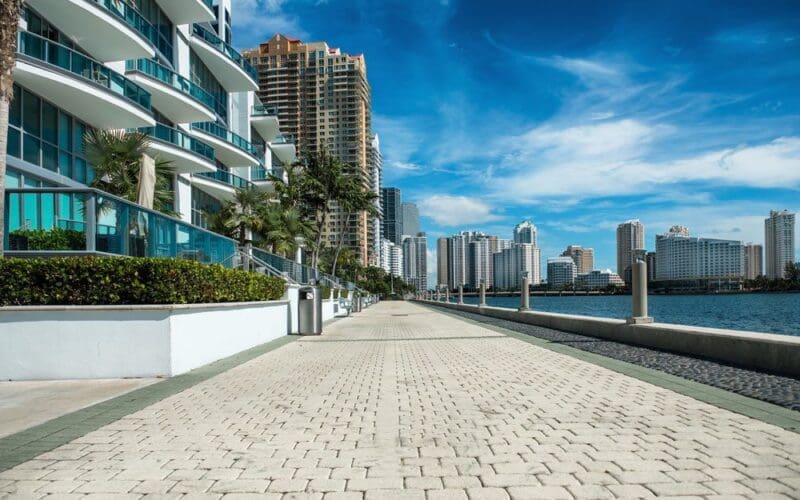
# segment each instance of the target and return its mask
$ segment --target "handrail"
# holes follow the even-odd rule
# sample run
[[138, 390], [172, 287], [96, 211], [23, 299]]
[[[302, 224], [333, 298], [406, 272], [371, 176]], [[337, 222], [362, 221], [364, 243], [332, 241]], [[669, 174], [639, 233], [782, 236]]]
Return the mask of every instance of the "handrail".
[[200, 37], [206, 42], [211, 45], [219, 52], [223, 54], [237, 64], [241, 68], [256, 82], [258, 77], [256, 69], [237, 51], [214, 34], [197, 24], [193, 24], [193, 29], [192, 34]]
[[158, 39], [156, 29], [138, 12], [132, 7], [125, 2], [112, 0], [94, 0], [94, 2], [102, 6], [107, 10], [123, 21], [142, 35], [154, 46], [158, 46]]
[[223, 140], [252, 155], [257, 158], [259, 154], [257, 149], [253, 144], [237, 134], [213, 122], [195, 122], [191, 124], [191, 128], [213, 135]]
[[157, 140], [163, 141], [199, 155], [213, 162], [215, 158], [214, 149], [209, 145], [191, 136], [185, 132], [176, 128], [169, 127], [158, 122], [155, 127], [142, 127], [135, 130]]
[[169, 85], [185, 94], [190, 96], [212, 110], [215, 108], [215, 98], [208, 92], [200, 86], [188, 79], [155, 61], [148, 59], [126, 60], [126, 72], [138, 71]]

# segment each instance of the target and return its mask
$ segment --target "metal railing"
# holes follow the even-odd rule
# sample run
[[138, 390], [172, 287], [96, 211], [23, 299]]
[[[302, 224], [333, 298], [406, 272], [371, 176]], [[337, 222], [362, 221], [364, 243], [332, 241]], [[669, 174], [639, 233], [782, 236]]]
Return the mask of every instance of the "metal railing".
[[223, 183], [238, 189], [248, 189], [254, 187], [252, 183], [248, 180], [226, 171], [218, 169], [214, 172], [205, 172], [194, 174]]
[[201, 87], [188, 79], [174, 72], [168, 68], [150, 59], [126, 60], [126, 72], [138, 71], [162, 82], [191, 97], [205, 106], [210, 109], [215, 109], [215, 98]]
[[149, 111], [151, 110], [151, 97], [149, 93], [130, 80], [99, 62], [92, 59], [65, 46], [29, 32], [20, 31], [18, 35], [17, 53], [47, 63], [99, 85], [131, 101], [141, 107]]
[[278, 117], [278, 111], [277, 107], [260, 104], [257, 104], [252, 107], [251, 112], [251, 116], [273, 116]]
[[259, 152], [257, 148], [251, 143], [237, 134], [213, 122], [196, 122], [191, 124], [191, 128], [213, 135], [258, 158]]
[[320, 284], [328, 283], [328, 286], [338, 288], [346, 288], [350, 290], [356, 288], [353, 284], [342, 280], [331, 275], [317, 271], [316, 274], [311, 267], [300, 264], [292, 260], [271, 253], [265, 250], [254, 247], [252, 250], [252, 255], [283, 275], [288, 276], [291, 280], [301, 284], [309, 284], [313, 283]]
[[124, 1], [114, 0], [93, 0], [134, 29], [147, 39], [153, 46], [159, 46], [157, 32], [153, 26], [138, 12]]
[[257, 71], [241, 54], [214, 34], [197, 24], [193, 24], [193, 35], [200, 37], [207, 43], [234, 62], [248, 74], [253, 81], [257, 81]]
[[159, 123], [154, 127], [144, 127], [136, 129], [138, 132], [143, 133], [154, 139], [174, 145], [180, 148], [194, 153], [207, 159], [213, 163], [215, 159], [214, 148], [180, 130]]

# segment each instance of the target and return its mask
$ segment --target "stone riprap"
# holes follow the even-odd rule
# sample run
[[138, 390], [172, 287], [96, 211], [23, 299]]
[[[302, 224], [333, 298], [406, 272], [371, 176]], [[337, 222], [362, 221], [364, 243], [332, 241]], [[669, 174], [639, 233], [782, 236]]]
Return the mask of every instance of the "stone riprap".
[[735, 413], [575, 358], [552, 351], [421, 306], [407, 303], [383, 303], [329, 326], [324, 336], [289, 343], [17, 466], [0, 473], [0, 495], [34, 498], [54, 495], [59, 497], [138, 498], [148, 495], [195, 498], [306, 498], [353, 499], [632, 498], [649, 496], [791, 498], [800, 490], [800, 434]]

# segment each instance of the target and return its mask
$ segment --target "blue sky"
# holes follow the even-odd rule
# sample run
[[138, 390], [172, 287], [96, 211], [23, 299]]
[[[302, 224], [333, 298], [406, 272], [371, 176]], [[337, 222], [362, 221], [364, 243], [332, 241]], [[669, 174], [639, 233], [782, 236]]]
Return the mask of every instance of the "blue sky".
[[310, 41], [324, 40], [348, 53], [365, 53], [372, 92], [373, 128], [380, 136], [385, 161], [384, 185], [401, 187], [404, 200], [418, 203], [431, 248], [437, 237], [472, 228], [508, 238], [515, 223], [528, 218], [538, 226], [543, 259], [560, 253], [569, 243], [595, 247], [596, 268], [615, 267], [615, 225], [637, 217], [646, 225], [646, 246], [654, 248], [654, 237], [675, 223], [688, 226], [693, 235], [763, 242], [763, 220], [771, 209], [800, 209], [800, 1], [688, 1], [620, 2], [400, 0], [234, 0], [234, 38], [238, 48], [252, 46], [278, 32]]

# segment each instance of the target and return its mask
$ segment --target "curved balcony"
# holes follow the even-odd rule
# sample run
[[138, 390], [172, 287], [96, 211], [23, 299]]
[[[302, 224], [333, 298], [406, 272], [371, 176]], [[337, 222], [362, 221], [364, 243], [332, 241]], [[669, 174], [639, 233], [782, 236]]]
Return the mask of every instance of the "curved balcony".
[[255, 187], [253, 183], [243, 178], [224, 170], [218, 170], [214, 172], [197, 174], [192, 176], [192, 184], [215, 198], [224, 201], [234, 201], [236, 189], [249, 189]]
[[262, 104], [256, 104], [251, 110], [250, 116], [251, 120], [251, 125], [266, 142], [272, 141], [280, 132], [278, 114], [277, 108], [266, 106]]
[[202, 173], [215, 172], [216, 168], [214, 160], [214, 148], [192, 137], [183, 131], [158, 123], [155, 127], [148, 127], [136, 129], [141, 133], [147, 134], [151, 139], [148, 149], [149, 154], [171, 162], [171, 168], [177, 173]]
[[269, 147], [283, 164], [292, 164], [296, 159], [296, 148], [295, 148], [293, 136], [289, 135], [278, 135], [269, 143]]
[[157, 0], [158, 4], [172, 22], [177, 25], [181, 25], [196, 22], [202, 22], [211, 21], [215, 19], [212, 2], [211, 0]]
[[151, 113], [150, 94], [133, 82], [102, 64], [64, 46], [29, 32], [18, 32], [17, 59], [14, 72], [15, 80], [24, 87], [56, 103], [66, 111], [96, 128], [134, 128], [156, 125]]
[[240, 136], [213, 122], [191, 123], [191, 134], [213, 147], [215, 151], [217, 159], [229, 167], [248, 166], [259, 162], [258, 150], [249, 142]]
[[285, 182], [289, 182], [287, 176], [284, 170], [279, 167], [273, 167], [270, 171], [259, 165], [259, 166], [250, 166], [250, 181], [258, 188], [267, 191], [274, 191], [274, 181], [273, 176], [280, 178]]
[[149, 22], [134, 9], [124, 2], [115, 0], [26, 0], [26, 3], [40, 13], [71, 39], [76, 40], [79, 45], [96, 59], [103, 62], [118, 61], [129, 59], [154, 57], [157, 38], [155, 30]]
[[215, 119], [214, 106], [214, 98], [209, 93], [193, 82], [152, 60], [146, 59], [126, 60], [126, 76], [150, 93], [153, 106], [166, 116], [172, 121], [180, 123], [211, 120]]
[[191, 47], [227, 91], [235, 92], [258, 91], [257, 71], [234, 49], [211, 32], [194, 23], [190, 40]]

